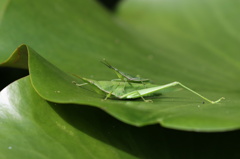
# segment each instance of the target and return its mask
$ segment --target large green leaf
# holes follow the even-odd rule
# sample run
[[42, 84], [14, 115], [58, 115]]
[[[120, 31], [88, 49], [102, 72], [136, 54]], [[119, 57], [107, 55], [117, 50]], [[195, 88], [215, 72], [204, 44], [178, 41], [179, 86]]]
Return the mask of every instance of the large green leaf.
[[1, 129], [0, 134], [0, 158], [5, 159], [32, 158], [36, 159], [55, 158], [57, 159], [62, 158], [102, 158], [106, 159], [119, 158], [127, 159], [138, 158], [194, 158], [198, 159], [205, 158], [236, 158], [240, 155], [238, 149], [239, 131], [225, 133], [211, 134], [204, 134], [180, 132], [161, 128], [157, 125], [140, 128], [133, 127], [116, 120], [105, 113], [97, 109], [85, 106], [73, 105], [62, 105], [45, 101], [39, 96], [31, 86], [29, 77], [26, 77], [11, 84], [1, 91], [0, 96], [0, 103], [1, 107], [0, 112]]
[[[136, 36], [123, 37], [128, 33], [109, 20], [104, 20], [108, 28], [114, 28], [111, 33], [106, 31], [107, 28], [102, 28], [93, 24], [83, 25], [73, 18], [69, 25], [72, 27], [63, 45], [51, 38], [44, 40], [40, 38], [28, 42], [32, 46], [45, 54], [44, 56], [64, 70], [70, 73], [77, 73], [87, 77], [91, 76], [97, 79], [102, 79], [104, 74], [106, 80], [110, 80], [113, 76], [105, 67], [97, 67], [100, 65], [98, 61], [100, 57], [106, 57], [123, 69], [130, 72], [139, 73], [154, 80], [157, 84], [167, 83], [167, 81], [178, 80], [191, 86], [213, 100], [223, 96], [228, 99], [220, 104], [214, 105], [206, 104], [202, 106], [202, 100], [185, 91], [176, 92], [164, 95], [162, 98], [154, 99], [154, 103], [145, 103], [141, 101], [122, 101], [110, 100], [106, 102], [102, 102], [100, 97], [90, 92], [86, 92], [79, 94], [80, 88], [74, 93], [74, 85], [71, 84], [72, 79], [68, 78], [66, 74], [62, 75], [61, 71], [57, 71], [49, 69], [52, 65], [47, 62], [43, 62], [35, 53], [31, 55], [29, 64], [32, 83], [41, 96], [48, 100], [60, 103], [75, 103], [96, 106], [100, 107], [117, 118], [127, 123], [139, 126], [156, 123], [160, 123], [167, 127], [189, 130], [206, 131], [219, 131], [235, 129], [239, 128], [240, 123], [238, 118], [240, 111], [237, 111], [239, 100], [235, 90], [239, 90], [234, 81], [237, 81], [236, 68], [230, 69], [231, 63], [226, 62], [223, 58], [215, 62], [211, 55], [211, 50], [206, 54], [200, 55], [196, 53], [202, 53], [201, 46], [191, 44], [181, 47], [186, 49], [191, 48], [200, 49], [194, 54], [188, 51], [178, 51], [174, 47], [165, 52], [156, 52], [157, 45], [148, 46], [140, 45], [143, 41], [137, 40]], [[106, 49], [106, 45], [100, 45], [99, 42], [91, 48], [95, 49], [95, 56], [90, 56], [88, 48], [83, 48], [82, 42], [87, 42], [87, 39], [83, 39], [86, 33], [93, 34], [95, 39], [100, 39], [101, 34], [107, 36], [104, 43], [107, 44], [115, 36], [122, 42], [116, 42], [119, 46], [116, 50], [114, 46], [109, 44], [114, 51], [108, 50], [103, 54], [101, 50]], [[34, 35], [38, 37], [44, 37], [36, 34], [40, 33], [46, 36], [51, 30], [51, 36], [56, 38], [62, 34], [62, 30], [54, 29], [60, 20], [49, 13], [49, 18], [39, 18], [38, 23], [47, 23], [50, 27], [43, 27]], [[2, 43], [6, 43], [0, 48], [8, 51], [11, 46], [12, 39], [5, 40], [10, 37], [9, 32], [2, 32]], [[11, 25], [9, 26], [9, 21], [13, 23], [9, 17], [12, 10], [10, 6], [16, 4], [12, 2], [9, 5], [9, 9], [3, 22], [1, 31], [5, 29], [11, 30]], [[26, 38], [26, 32], [18, 30], [15, 33], [21, 43], [28, 41], [31, 38]], [[36, 18], [21, 15], [21, 18], [33, 25]], [[18, 63], [14, 63], [14, 66], [25, 68], [29, 65], [25, 61]], [[37, 17], [44, 17], [36, 11], [41, 7], [39, 5], [34, 8]], [[73, 25], [74, 19], [79, 26], [79, 31], [75, 31], [77, 26]], [[72, 38], [81, 45], [71, 45], [72, 41]], [[104, 12], [99, 18], [110, 18]], [[100, 29], [106, 33], [94, 32], [94, 29]], [[27, 55], [27, 50], [23, 49], [22, 57]], [[90, 18], [86, 20], [96, 23], [96, 19]], [[36, 32], [35, 27], [31, 27], [28, 31]], [[21, 14], [27, 14], [28, 9], [24, 9]], [[160, 45], [166, 44], [162, 48], [169, 47], [166, 42]], [[88, 26], [89, 31], [81, 31]], [[129, 57], [121, 61], [121, 57]], [[39, 48], [39, 43], [45, 47]], [[52, 45], [43, 44], [43, 41], [48, 43]], [[201, 64], [201, 66], [194, 65], [194, 63]], [[8, 60], [15, 62], [14, 58]], [[59, 90], [61, 95], [55, 93]], [[125, 50], [131, 50], [131, 54]], [[122, 54], [115, 54], [120, 51]], [[220, 66], [220, 62], [225, 64]], [[227, 83], [225, 80], [232, 81]], [[45, 81], [48, 76], [48, 82]], [[62, 80], [64, 82], [56, 82]], [[56, 7], [55, 4], [50, 4]], [[77, 3], [83, 3], [82, 1]], [[181, 38], [181, 36], [176, 37]], [[51, 54], [46, 53], [51, 52]]]
[[[35, 93], [28, 106], [29, 110], [34, 109], [34, 113], [30, 111], [28, 115], [18, 130], [22, 130], [28, 123], [34, 127], [33, 134], [39, 131], [39, 124], [34, 125], [32, 116], [39, 115], [39, 118], [48, 118], [54, 113], [57, 120], [61, 120], [62, 116], [58, 117], [49, 106], [43, 99], [57, 103], [75, 103], [76, 109], [81, 109], [84, 105], [98, 107], [118, 119], [129, 124], [140, 126], [158, 123], [166, 127], [183, 130], [206, 131], [226, 131], [240, 128], [239, 118], [240, 112], [239, 106], [240, 102], [239, 97], [240, 84], [238, 84], [240, 65], [238, 61], [239, 57], [238, 50], [239, 34], [238, 27], [239, 3], [225, 0], [193, 1], [186, 0], [176, 1], [141, 1], [131, 0], [125, 1], [119, 11], [120, 20], [103, 9], [100, 5], [93, 1], [84, 0], [78, 1], [71, 0], [67, 1], [60, 0], [56, 2], [41, 0], [30, 1], [24, 0], [12, 1], [0, 0], [0, 61], [5, 61], [2, 65], [6, 67], [29, 68], [31, 82], [27, 82], [21, 88], [16, 88], [14, 84], [10, 85], [7, 89], [12, 86], [13, 90], [8, 93], [1, 92], [1, 98], [7, 98], [20, 99], [25, 102], [19, 103], [18, 108], [23, 108], [30, 96], [19, 91], [25, 87], [36, 91], [42, 98]], [[102, 58], [105, 58], [120, 69], [128, 73], [141, 75], [152, 80], [157, 84], [165, 84], [177, 80], [213, 100], [224, 96], [226, 100], [216, 105], [202, 104], [203, 100], [184, 90], [164, 94], [158, 98], [153, 99], [154, 103], [145, 103], [140, 100], [129, 101], [113, 100], [101, 101], [102, 97], [94, 93], [78, 88], [72, 84], [73, 80], [81, 82], [70, 74], [71, 73], [99, 80], [109, 80], [115, 78], [113, 72], [99, 63]], [[10, 116], [5, 121], [14, 127], [20, 125], [12, 121], [15, 116]], [[10, 128], [5, 125], [3, 127], [10, 130], [2, 133], [2, 137], [11, 136]], [[51, 125], [46, 125], [42, 129], [51, 134]], [[33, 108], [40, 107], [44, 105], [45, 114]], [[7, 61], [6, 60], [17, 46], [28, 43], [17, 49]], [[90, 107], [88, 113], [96, 110]], [[1, 101], [1, 111], [5, 104]], [[93, 132], [103, 131], [96, 128]], [[87, 138], [86, 142], [96, 139]], [[11, 145], [2, 145], [11, 149]], [[56, 138], [62, 138], [60, 133]], [[43, 145], [45, 145], [48, 140], [44, 140]], [[69, 137], [70, 142], [75, 140]], [[8, 113], [3, 110], [1, 114]], [[56, 109], [62, 105], [56, 105]], [[131, 139], [125, 139], [126, 143]], [[63, 143], [67, 146], [72, 144]], [[133, 154], [132, 149], [128, 152]], [[5, 78], [1, 74], [1, 79]], [[126, 131], [122, 129], [120, 133]], [[71, 127], [72, 123], [67, 126]]]
[[[81, 104], [99, 107], [117, 118], [127, 123], [138, 126], [156, 123], [160, 123], [165, 126], [181, 129], [203, 131], [219, 131], [235, 129], [239, 127], [240, 120], [238, 117], [240, 113], [235, 106], [224, 104], [226, 103], [211, 105], [213, 104], [202, 104], [198, 98], [196, 97], [187, 98], [183, 96], [190, 96], [191, 94], [185, 91], [171, 93], [168, 98], [155, 98], [153, 103], [146, 103], [141, 100], [125, 101], [127, 100], [111, 100], [103, 101], [103, 97], [86, 89], [76, 87], [72, 82], [76, 80], [78, 84], [82, 81], [70, 75], [65, 73], [50, 63], [40, 56], [33, 50], [24, 45], [20, 47], [13, 53], [12, 58], [2, 64], [6, 66], [11, 66], [19, 63], [22, 64], [28, 59], [29, 63], [24, 66], [28, 66], [32, 84], [40, 96], [49, 101], [57, 103], [70, 103]], [[193, 102], [198, 99], [200, 103]], [[226, 107], [228, 107], [228, 111], [226, 111]], [[231, 116], [227, 115], [231, 113]]]
[[[0, 98], [0, 119], [1, 123], [0, 140], [0, 159], [31, 158], [86, 158], [99, 158], [110, 159], [115, 158], [132, 159], [140, 157], [141, 158], [157, 157], [166, 156], [167, 152], [164, 152], [164, 140], [160, 134], [165, 133], [157, 129], [155, 137], [146, 138], [143, 136], [149, 136], [148, 132], [146, 128], [141, 129], [132, 127], [116, 120], [99, 110], [89, 107], [74, 105], [61, 105], [45, 101], [39, 96], [31, 86], [29, 77], [26, 77], [13, 83], [1, 91]], [[152, 151], [151, 145], [155, 145], [154, 151]], [[146, 144], [141, 144], [143, 142]]]

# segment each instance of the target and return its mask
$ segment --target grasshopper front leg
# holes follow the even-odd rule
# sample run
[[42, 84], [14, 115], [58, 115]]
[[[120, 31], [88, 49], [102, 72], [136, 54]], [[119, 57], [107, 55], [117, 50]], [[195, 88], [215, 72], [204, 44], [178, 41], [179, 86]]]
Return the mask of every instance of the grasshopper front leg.
[[79, 87], [83, 86], [84, 85], [89, 84], [87, 83], [78, 84], [77, 82], [73, 81], [72, 82], [72, 83]]

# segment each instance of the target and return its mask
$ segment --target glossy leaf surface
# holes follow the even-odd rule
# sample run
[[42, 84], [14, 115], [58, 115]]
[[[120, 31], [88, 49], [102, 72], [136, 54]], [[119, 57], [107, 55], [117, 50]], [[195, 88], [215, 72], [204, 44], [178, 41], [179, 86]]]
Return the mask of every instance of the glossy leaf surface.
[[[29, 77], [17, 80], [1, 91], [0, 96], [0, 122], [1, 126], [0, 139], [0, 158], [125, 158], [239, 158], [237, 141], [240, 132], [235, 132], [206, 134], [174, 131], [163, 128], [158, 125], [150, 126], [145, 125], [159, 124], [164, 127], [181, 130], [207, 132], [214, 132], [235, 130], [240, 128], [240, 92], [239, 77], [240, 68], [239, 57], [239, 11], [240, 5], [238, 1], [216, 0], [201, 1], [179, 0], [144, 1], [138, 0], [127, 0], [121, 3], [116, 14], [108, 12], [100, 5], [94, 1], [84, 0], [55, 1], [39, 0], [30, 1], [26, 0], [0, 0], [0, 55], [1, 67], [29, 69]], [[110, 80], [116, 78], [114, 73], [99, 62], [104, 58], [124, 72], [150, 79], [156, 84], [161, 85], [175, 81], [179, 81], [212, 100], [218, 99], [223, 96], [227, 99], [216, 105], [205, 103], [198, 97], [184, 90], [175, 91], [167, 90], [162, 96], [152, 99], [154, 103], [146, 103], [141, 100], [112, 100], [102, 101], [104, 97], [88, 90], [76, 87], [72, 82], [82, 82], [71, 74], [75, 74], [97, 80]], [[6, 74], [1, 73], [0, 81], [7, 79]], [[141, 128], [137, 128], [132, 126], [146, 126]]]
[[[48, 102], [40, 97], [35, 91], [31, 85], [29, 77], [26, 77], [13, 83], [0, 92], [0, 118], [1, 122], [0, 141], [0, 156], [2, 159], [9, 158], [13, 159], [18, 158], [84, 158], [121, 158], [134, 159], [139, 157], [143, 158], [148, 157], [166, 156], [166, 152], [164, 152], [164, 140], [161, 136], [161, 129], [149, 128], [153, 130], [157, 130], [154, 137], [144, 139], [144, 136], [148, 136], [148, 128], [135, 128], [116, 120], [105, 113], [97, 109], [89, 107], [76, 105], [62, 105]], [[154, 147], [150, 149], [151, 145], [155, 145]], [[142, 141], [146, 144], [141, 144]]]
[[[23, 48], [22, 61], [16, 64], [19, 54], [9, 59], [14, 64], [2, 64], [7, 66], [22, 68], [29, 68], [31, 81], [35, 89], [44, 99], [58, 103], [72, 103], [88, 105], [98, 107], [120, 120], [130, 124], [138, 126], [159, 123], [164, 126], [184, 130], [207, 131], [221, 131], [238, 129], [240, 125], [238, 117], [240, 113], [238, 96], [239, 96], [238, 74], [239, 70], [237, 47], [236, 43], [238, 32], [235, 26], [237, 16], [236, 12], [228, 12], [222, 6], [228, 1], [211, 1], [207, 3], [182, 1], [181, 5], [174, 5], [174, 1], [154, 3], [156, 1], [143, 2], [134, 1], [124, 4], [118, 15], [132, 24], [130, 25], [113, 17], [93, 1], [80, 1], [72, 3], [63, 1], [56, 3], [44, 1], [39, 2], [35, 1], [27, 3], [23, 1], [2, 1], [3, 6], [1, 14], [0, 43], [1, 61], [5, 61], [19, 44], [26, 43], [39, 53], [35, 53], [32, 49]], [[155, 103], [145, 103], [140, 100], [128, 101], [110, 100], [103, 102], [101, 96], [75, 87], [71, 82], [78, 79], [69, 76], [73, 73], [98, 80], [110, 80], [115, 78], [113, 73], [98, 62], [104, 57], [124, 72], [138, 74], [151, 79], [157, 84], [164, 84], [174, 81], [180, 81], [209, 98], [213, 100], [224, 96], [226, 100], [217, 105], [203, 104], [201, 99], [186, 91], [182, 91], [164, 94], [161, 98], [153, 99]], [[150, 13], [142, 12], [145, 16], [139, 19], [131, 16], [127, 9], [137, 12], [133, 6], [148, 7], [154, 6]], [[220, 19], [220, 14], [217, 19], [207, 15], [214, 10], [209, 8], [220, 8], [213, 13], [227, 12], [231, 18], [229, 23]], [[198, 4], [205, 8], [205, 12], [195, 9]], [[221, 45], [219, 37], [223, 37], [225, 45]], [[234, 3], [230, 3], [229, 7], [238, 7]], [[87, 6], [91, 7], [95, 12], [89, 11]], [[155, 26], [156, 19], [161, 19]], [[232, 25], [233, 29], [225, 29]], [[191, 15], [186, 13], [191, 11]], [[48, 60], [42, 59], [42, 56]], [[210, 26], [218, 26], [213, 28]]]

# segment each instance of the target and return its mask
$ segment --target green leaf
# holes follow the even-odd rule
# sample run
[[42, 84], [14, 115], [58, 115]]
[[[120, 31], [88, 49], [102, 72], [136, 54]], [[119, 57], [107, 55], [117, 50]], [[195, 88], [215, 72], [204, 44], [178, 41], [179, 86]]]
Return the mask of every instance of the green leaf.
[[[160, 124], [165, 127], [182, 130], [215, 132], [239, 129], [240, 102], [239, 95], [240, 85], [238, 84], [240, 67], [238, 50], [239, 36], [239, 3], [225, 0], [192, 1], [188, 0], [144, 1], [129, 0], [123, 2], [116, 15], [111, 14], [94, 1], [82, 0], [58, 1], [36, 0], [32, 1], [22, 0], [15, 1], [0, 0], [0, 59], [2, 67], [28, 68], [30, 72], [30, 78], [19, 79], [0, 92], [1, 146], [0, 158], [75, 158], [79, 157], [88, 158], [219, 158], [238, 157], [238, 146], [233, 144], [238, 140], [239, 132], [211, 134], [203, 134], [174, 131], [163, 129], [159, 126], [148, 126], [141, 128], [135, 128], [124, 123], [139, 126], [154, 124]], [[116, 78], [113, 72], [99, 63], [102, 58], [106, 59], [124, 72], [152, 79], [155, 83], [160, 85], [175, 81], [179, 81], [207, 97], [214, 100], [224, 96], [226, 100], [217, 105], [202, 104], [203, 100], [186, 91], [168, 92], [157, 98], [152, 99], [155, 103], [145, 103], [140, 100], [112, 100], [102, 101], [103, 97], [89, 91], [78, 88], [72, 84], [72, 80], [81, 82], [70, 74], [78, 74], [82, 76], [99, 80], [109, 80]], [[2, 73], [0, 81], [6, 78]], [[109, 114], [121, 121], [116, 121]], [[77, 136], [70, 135], [73, 131]], [[27, 44], [17, 49], [22, 44]]]
[[[20, 61], [26, 61], [26, 54], [30, 54], [28, 58], [29, 62], [28, 66], [32, 84], [40, 96], [49, 101], [57, 103], [71, 103], [95, 106], [100, 108], [122, 121], [134, 125], [139, 126], [159, 123], [164, 126], [169, 127], [186, 130], [205, 131], [218, 131], [229, 130], [238, 128], [240, 119], [238, 117], [240, 113], [237, 109], [237, 105], [228, 105], [227, 101], [219, 104], [202, 104], [199, 98], [186, 91], [180, 91], [169, 94], [159, 98], [155, 98], [153, 103], [146, 103], [141, 100], [111, 100], [103, 101], [103, 97], [87, 89], [77, 87], [73, 82], [81, 83], [81, 80], [76, 78], [75, 77], [65, 73], [50, 63], [40, 56], [33, 50], [26, 46], [21, 46], [13, 53], [12, 57], [18, 56], [18, 61], [14, 60], [5, 61], [4, 65], [11, 65], [13, 61], [16, 63], [23, 63]], [[237, 101], [237, 96], [232, 95]], [[232, 94], [228, 94], [228, 99]], [[21, 56], [22, 52], [25, 56]], [[231, 116], [227, 115], [231, 113]], [[216, 96], [216, 94], [211, 93]]]
[[13, 83], [0, 92], [0, 121], [1, 126], [0, 137], [0, 159], [10, 159], [27, 158], [42, 159], [46, 158], [57, 159], [62, 158], [66, 159], [71, 158], [102, 158], [106, 159], [119, 158], [125, 159], [146, 158], [194, 158], [198, 159], [205, 158], [231, 158], [231, 156], [238, 157], [239, 155], [238, 139], [239, 131], [224, 133], [220, 133], [216, 134], [212, 133], [206, 134], [183, 132], [164, 129], [156, 125], [138, 128], [125, 124], [109, 116], [104, 112], [92, 107], [66, 104], [62, 105], [45, 101], [38, 95], [32, 87], [29, 77], [25, 77]]
[[[73, 3], [63, 1], [56, 3], [45, 1], [34, 1], [26, 3], [23, 1], [10, 1], [1, 22], [0, 35], [1, 51], [1, 60], [4, 61], [15, 47], [23, 43], [27, 43], [49, 61], [44, 60], [35, 53], [30, 53], [29, 62], [30, 76], [35, 89], [45, 99], [59, 103], [69, 103], [84, 104], [99, 107], [118, 119], [127, 123], [139, 126], [159, 123], [166, 127], [184, 130], [207, 131], [225, 131], [239, 128], [240, 124], [238, 117], [240, 112], [238, 95], [240, 86], [236, 84], [238, 80], [239, 64], [237, 60], [239, 56], [237, 52], [236, 36], [232, 36], [224, 24], [234, 27], [236, 12], [228, 12], [223, 7], [227, 1], [210, 1], [206, 4], [199, 1], [193, 3], [183, 0], [181, 5], [174, 5], [173, 1], [154, 2], [129, 1], [129, 7], [127, 2], [120, 13], [124, 13], [129, 15], [127, 19], [132, 26], [125, 23], [123, 27], [104, 10], [92, 1], [80, 1]], [[153, 99], [154, 103], [145, 103], [141, 101], [130, 101], [110, 100], [103, 102], [100, 96], [74, 87], [71, 83], [75, 78], [68, 75], [72, 73], [100, 80], [111, 80], [115, 75], [98, 62], [103, 56], [124, 71], [133, 74], [139, 74], [154, 81], [159, 85], [168, 83], [177, 80], [213, 100], [223, 96], [227, 99], [218, 105], [202, 104], [202, 100], [186, 91], [181, 91], [165, 94], [161, 98]], [[141, 7], [152, 8], [150, 13], [141, 11], [145, 15], [142, 19], [134, 17], [127, 11], [127, 7], [134, 11], [130, 3]], [[221, 21], [220, 16], [214, 16], [221, 11], [226, 11], [232, 18], [228, 24], [225, 20]], [[27, 63], [23, 62], [17, 67], [26, 68]], [[236, 7], [232, 1], [228, 7]], [[87, 6], [91, 7], [96, 12], [89, 11]], [[196, 7], [205, 8], [204, 12]], [[233, 29], [234, 35], [239, 33]], [[223, 46], [220, 39], [224, 39]], [[205, 16], [209, 14], [213, 16]], [[52, 63], [58, 67], [53, 66]]]
[[[29, 77], [26, 77], [13, 83], [0, 92], [0, 118], [1, 122], [0, 141], [0, 156], [2, 159], [7, 158], [13, 159], [18, 158], [88, 158], [125, 158], [130, 159], [150, 157], [165, 156], [167, 153], [163, 151], [164, 149], [164, 139], [159, 134], [165, 133], [159, 129], [153, 128], [156, 129], [156, 137], [144, 138], [144, 136], [148, 136], [148, 129], [144, 128], [141, 129], [132, 127], [116, 120], [97, 109], [94, 109], [90, 107], [74, 105], [61, 105], [45, 101], [38, 95], [32, 87]], [[152, 151], [151, 145], [155, 145], [154, 151]], [[159, 141], [163, 142], [155, 142]]]

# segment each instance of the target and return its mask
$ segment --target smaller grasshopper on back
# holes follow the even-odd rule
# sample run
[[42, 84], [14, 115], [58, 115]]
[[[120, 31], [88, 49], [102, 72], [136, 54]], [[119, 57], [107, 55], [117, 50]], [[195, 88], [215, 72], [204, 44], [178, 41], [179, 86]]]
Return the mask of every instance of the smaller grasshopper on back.
[[146, 83], [150, 82], [150, 79], [141, 78], [137, 76], [135, 77], [126, 73], [123, 72], [119, 70], [111, 65], [110, 65], [104, 58], [101, 62], [111, 69], [113, 69], [115, 73], [116, 73], [119, 79], [124, 82], [135, 83], [141, 83], [148, 82]]

